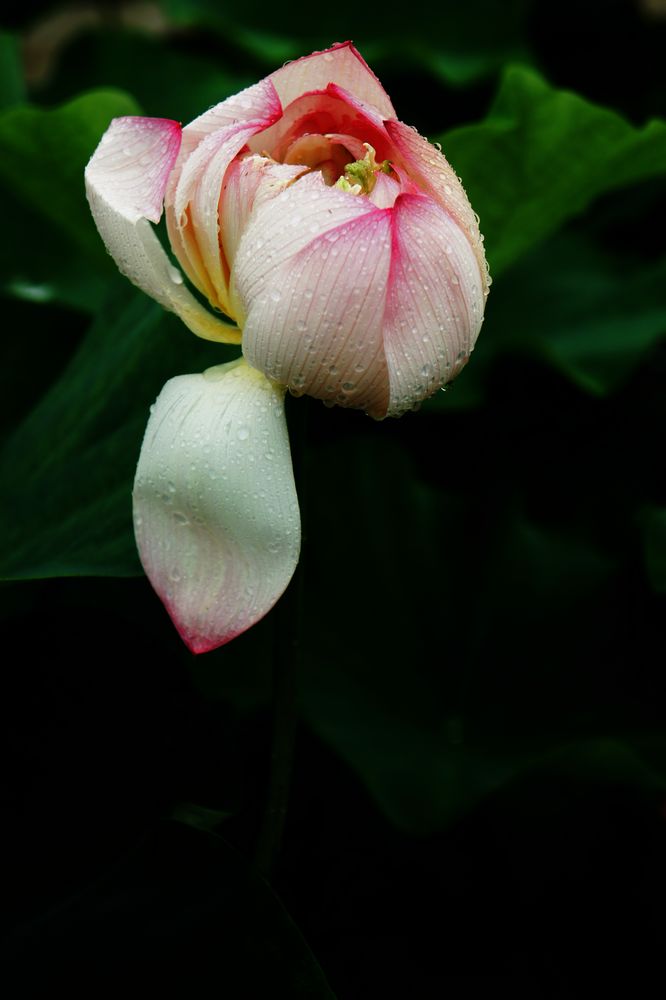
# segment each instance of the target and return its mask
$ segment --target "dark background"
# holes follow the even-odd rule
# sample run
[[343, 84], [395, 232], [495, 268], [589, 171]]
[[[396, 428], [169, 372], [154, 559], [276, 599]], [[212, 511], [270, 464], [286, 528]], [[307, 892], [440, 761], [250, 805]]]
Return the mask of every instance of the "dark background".
[[[219, 3], [176, 0], [159, 4], [20, 5], [0, 34], [0, 179], [5, 227], [0, 257], [3, 322], [1, 373], [4, 657], [3, 694], [4, 967], [28, 988], [46, 982], [98, 988], [131, 967], [187, 978], [190, 993], [213, 977], [217, 995], [363, 998], [388, 995], [466, 998], [503, 986], [516, 998], [589, 996], [591, 984], [619, 974], [643, 983], [663, 966], [666, 853], [666, 688], [663, 671], [666, 510], [662, 478], [666, 307], [663, 237], [666, 126], [644, 124], [664, 112], [665, 5], [653, 2], [443, 3], [431, 11]], [[81, 184], [83, 167], [112, 115], [142, 112], [186, 121], [291, 58], [352, 36], [385, 85], [401, 118], [443, 145], [479, 212], [494, 281], [478, 349], [456, 384], [401, 420], [380, 423], [306, 399], [288, 400], [289, 423], [307, 424], [297, 484], [306, 515], [301, 610], [292, 596], [228, 647], [196, 659], [186, 651], [139, 568], [131, 538], [130, 487], [149, 405], [166, 379], [233, 356], [200, 342], [117, 276], [88, 217]], [[283, 851], [268, 886], [251, 868], [265, 799], [271, 734], [271, 674], [289, 617], [299, 612], [299, 730]]]

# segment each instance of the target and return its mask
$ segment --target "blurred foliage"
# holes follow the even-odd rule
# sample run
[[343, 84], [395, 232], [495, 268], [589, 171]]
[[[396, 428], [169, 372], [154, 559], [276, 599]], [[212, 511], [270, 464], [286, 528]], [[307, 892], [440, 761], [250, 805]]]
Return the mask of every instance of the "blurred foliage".
[[462, 127], [441, 137], [444, 151], [463, 178], [469, 197], [482, 219], [491, 273], [497, 275], [539, 241], [560, 227], [567, 219], [581, 212], [592, 200], [604, 192], [666, 172], [666, 121], [653, 121], [641, 129], [632, 128], [622, 117], [607, 109], [596, 107], [577, 95], [553, 89], [535, 73], [518, 66], [507, 68], [487, 118], [481, 124]]
[[527, 47], [524, 36], [524, 25], [528, 4], [523, 0], [509, 0], [501, 5], [488, 0], [456, 0], [434, 6], [425, 17], [378, 17], [375, 8], [358, 6], [351, 17], [342, 19], [336, 6], [318, 8], [315, 20], [307, 3], [294, 3], [285, 8], [268, 6], [260, 0], [251, 0], [241, 6], [222, 5], [214, 0], [167, 0], [162, 6], [176, 22], [184, 25], [211, 29], [263, 61], [272, 64], [299, 57], [303, 52], [326, 48], [334, 41], [342, 41], [351, 36], [372, 62], [401, 62], [407, 66], [426, 66], [451, 84], [465, 84], [496, 70], [508, 59], [526, 55]]
[[[664, 88], [648, 71], [664, 29], [638, 5], [609, 3], [601, 20], [592, 3], [441, 3], [424, 17], [379, 17], [374, 7], [343, 16], [338, 8], [233, 6], [207, 0], [166, 0], [139, 24], [128, 16], [135, 5], [92, 4], [86, 21], [52, 39], [48, 61], [29, 63], [37, 29], [54, 9], [15, 11], [0, 36], [0, 189], [8, 232], [0, 251], [0, 285], [5, 318], [0, 369], [1, 509], [6, 527], [0, 559], [7, 629], [30, 640], [39, 665], [12, 671], [18, 721], [10, 726], [16, 754], [35, 782], [34, 807], [67, 816], [75, 884], [86, 884], [91, 873], [74, 862], [105, 826], [126, 846], [139, 822], [151, 831], [141, 848], [53, 919], [31, 925], [30, 900], [41, 912], [67, 889], [48, 868], [32, 806], [23, 805], [30, 834], [15, 900], [26, 923], [12, 945], [16, 962], [32, 947], [53, 960], [80, 938], [106, 963], [114, 933], [132, 958], [147, 924], [168, 939], [193, 941], [211, 925], [229, 930], [225, 952], [239, 984], [247, 967], [268, 970], [249, 996], [281, 984], [293, 996], [331, 995], [299, 935], [277, 903], [211, 831], [244, 845], [260, 806], [266, 734], [272, 652], [280, 607], [226, 648], [193, 660], [139, 572], [131, 530], [130, 487], [149, 407], [166, 378], [225, 360], [235, 352], [199, 341], [121, 278], [104, 252], [89, 215], [81, 181], [84, 165], [112, 116], [140, 112], [186, 120], [271, 70], [278, 63], [351, 34], [387, 86], [401, 115], [441, 142], [479, 214], [494, 279], [484, 329], [468, 367], [456, 383], [401, 420], [374, 425], [362, 415], [290, 399], [288, 416], [305, 406], [310, 420], [301, 498], [307, 507], [300, 704], [306, 727], [287, 846], [285, 890], [307, 935], [353, 988], [339, 996], [375, 996], [394, 983], [375, 961], [365, 982], [333, 952], [353, 951], [345, 892], [363, 909], [351, 886], [373, 872], [367, 892], [399, 894], [385, 908], [406, 940], [415, 920], [413, 873], [455, 895], [464, 927], [478, 927], [486, 882], [507, 899], [515, 889], [503, 861], [510, 856], [527, 913], [548, 911], [550, 863], [563, 842], [572, 853], [560, 858], [562, 884], [593, 869], [597, 845], [606, 835], [613, 874], [625, 841], [612, 841], [620, 800], [643, 837], [666, 792], [665, 687], [657, 658], [666, 576], [666, 501], [662, 483], [666, 312], [666, 259], [657, 220], [664, 212], [666, 123], [652, 118]], [[439, 938], [405, 951], [405, 968], [439, 968]], [[600, 907], [579, 917], [581, 940], [595, 920], [604, 930], [604, 875], [592, 886]], [[354, 824], [372, 830], [357, 867], [344, 854]], [[154, 821], [174, 812], [188, 832], [154, 831]], [[491, 903], [485, 947], [504, 923], [504, 911]], [[243, 952], [247, 925], [257, 928], [253, 954]], [[242, 898], [249, 901], [240, 931], [232, 923]], [[345, 900], [330, 917], [325, 889]], [[448, 931], [455, 942], [460, 913], [452, 909]], [[378, 905], [371, 918], [392, 941]], [[592, 824], [589, 845], [576, 819]]]

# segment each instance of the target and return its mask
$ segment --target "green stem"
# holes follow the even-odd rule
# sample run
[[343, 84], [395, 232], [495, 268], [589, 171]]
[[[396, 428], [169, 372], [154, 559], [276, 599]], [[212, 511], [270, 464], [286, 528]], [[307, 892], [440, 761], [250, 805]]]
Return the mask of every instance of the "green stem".
[[301, 512], [302, 536], [301, 556], [290, 585], [277, 606], [275, 618], [276, 625], [273, 664], [272, 717], [271, 754], [265, 810], [255, 852], [254, 866], [265, 878], [270, 878], [280, 853], [287, 813], [298, 721], [296, 682], [301, 656], [301, 629], [303, 596], [306, 493], [306, 482], [304, 457], [308, 398], [295, 401], [290, 413], [290, 437], [292, 456]]

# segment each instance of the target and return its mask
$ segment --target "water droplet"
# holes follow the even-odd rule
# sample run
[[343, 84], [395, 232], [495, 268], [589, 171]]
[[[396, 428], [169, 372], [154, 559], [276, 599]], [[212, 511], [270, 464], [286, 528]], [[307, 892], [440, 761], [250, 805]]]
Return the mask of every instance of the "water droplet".
[[275, 289], [270, 292], [270, 297], [271, 301], [275, 302], [279, 302], [281, 298], [281, 291]]
[[168, 264], [167, 267], [169, 277], [173, 283], [178, 285], [183, 284], [183, 277], [181, 272], [171, 264]]
[[247, 440], [250, 434], [250, 428], [246, 425], [241, 425], [237, 431], [237, 438], [242, 441]]
[[182, 579], [180, 573], [177, 568], [173, 568], [169, 575], [170, 580], [174, 582], [178, 582]]
[[189, 520], [186, 515], [180, 512], [173, 512], [173, 518], [176, 523], [182, 526], [185, 526], [189, 524]]

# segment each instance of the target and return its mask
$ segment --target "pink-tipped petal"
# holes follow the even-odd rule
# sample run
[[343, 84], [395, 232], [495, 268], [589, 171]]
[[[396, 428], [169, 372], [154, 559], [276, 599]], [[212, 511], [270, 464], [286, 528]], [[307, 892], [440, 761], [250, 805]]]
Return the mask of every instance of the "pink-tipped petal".
[[307, 393], [341, 405], [362, 408], [376, 416], [384, 416], [388, 402], [388, 379], [382, 343], [381, 326], [391, 255], [390, 212], [379, 210], [369, 200], [325, 186], [319, 174], [310, 174], [256, 211], [236, 257], [235, 284], [247, 315], [244, 326], [243, 350], [250, 363], [297, 393]]
[[300, 517], [292, 470], [283, 403], [284, 392], [242, 361], [216, 367], [200, 375], [179, 376], [166, 383], [153, 409], [144, 438], [134, 486], [135, 535], [144, 569], [186, 643], [193, 652], [204, 652], [224, 644], [253, 625], [268, 612], [287, 587], [298, 561], [300, 544]]
[[158, 223], [162, 212], [162, 203], [168, 179], [180, 146], [181, 134], [179, 124], [170, 120], [128, 117], [113, 120], [88, 164], [85, 173], [86, 192], [94, 220], [108, 251], [123, 274], [165, 308], [177, 314], [194, 333], [206, 339], [224, 342], [238, 342], [238, 334], [210, 314], [184, 286], [181, 273], [171, 265], [148, 220]]
[[442, 153], [412, 128], [399, 121], [386, 121], [385, 127], [395, 147], [399, 162], [419, 187], [439, 202], [467, 234], [477, 260], [486, 293], [490, 282], [477, 216], [473, 210], [460, 180]]
[[375, 107], [384, 118], [396, 118], [395, 111], [387, 94], [375, 75], [351, 42], [344, 42], [330, 48], [299, 59], [284, 66], [270, 76], [284, 108], [301, 95], [308, 91], [325, 89], [332, 82], [355, 94], [359, 99]]
[[397, 416], [409, 409], [457, 375], [466, 362], [477, 338], [483, 320], [484, 294], [482, 278], [474, 252], [466, 233], [440, 205], [428, 196], [401, 195], [393, 207], [393, 252], [384, 324], [384, 341], [390, 381], [390, 399], [388, 415]]
[[208, 135], [230, 125], [258, 120], [270, 122], [277, 120], [282, 112], [280, 100], [270, 76], [223, 101], [196, 118], [184, 128], [182, 150], [179, 163]]

